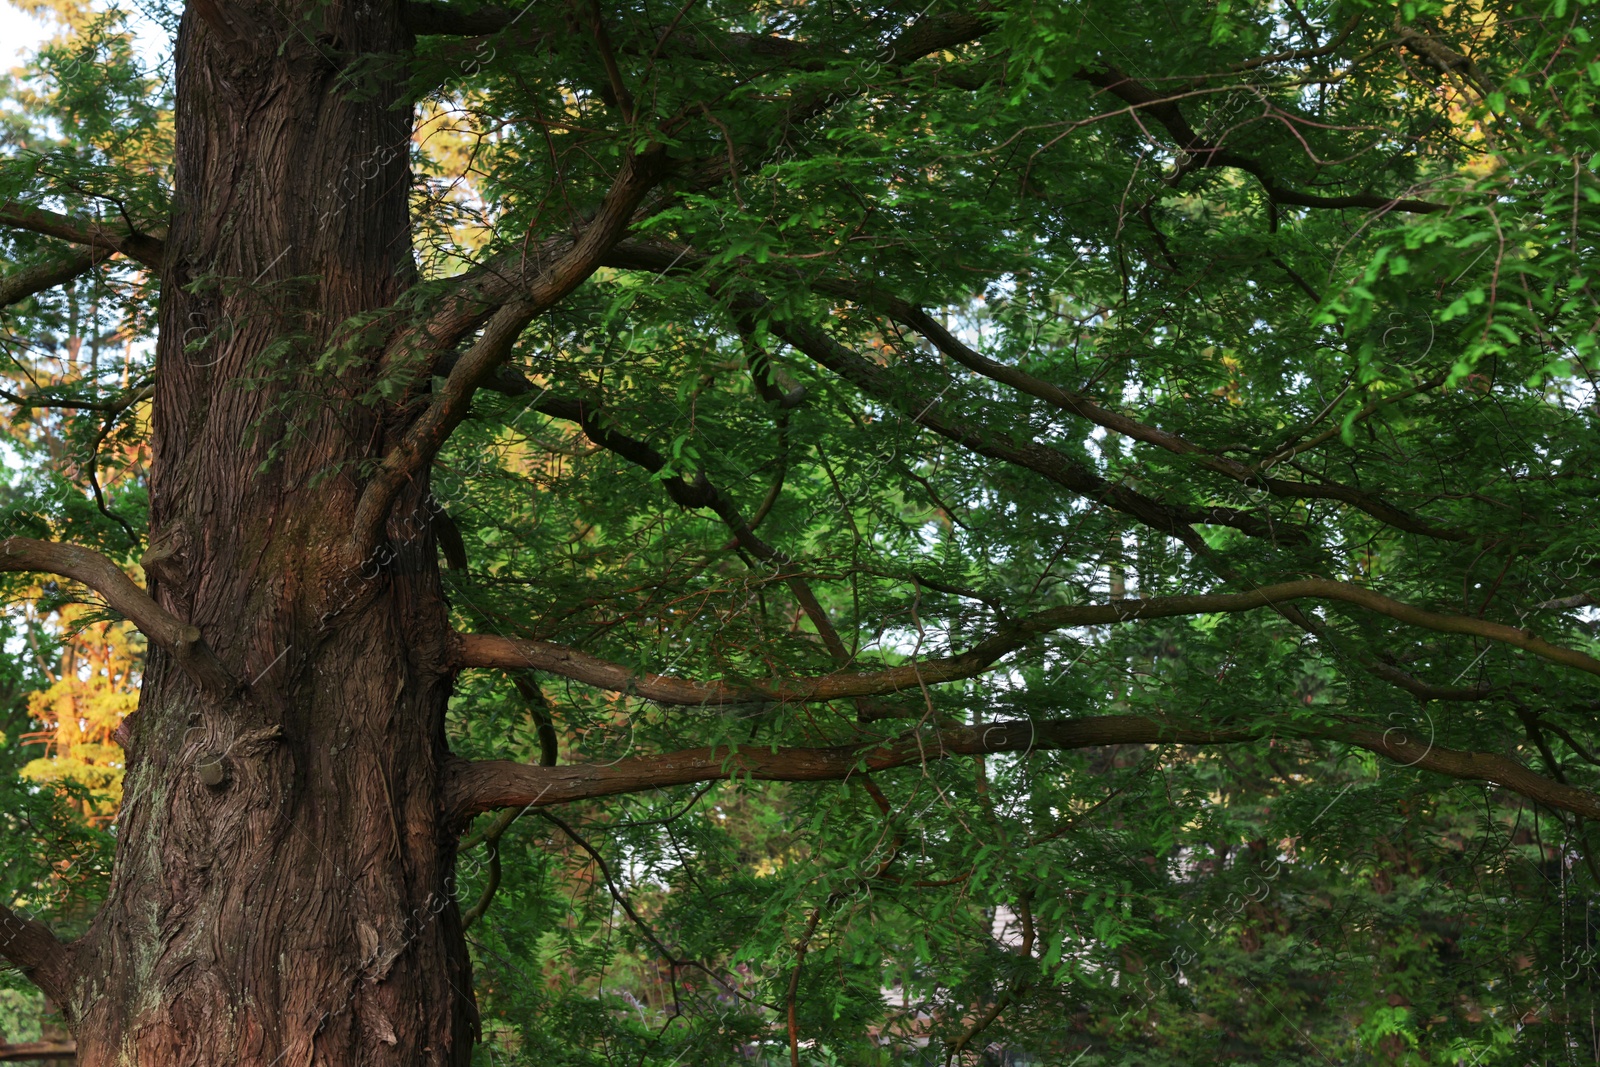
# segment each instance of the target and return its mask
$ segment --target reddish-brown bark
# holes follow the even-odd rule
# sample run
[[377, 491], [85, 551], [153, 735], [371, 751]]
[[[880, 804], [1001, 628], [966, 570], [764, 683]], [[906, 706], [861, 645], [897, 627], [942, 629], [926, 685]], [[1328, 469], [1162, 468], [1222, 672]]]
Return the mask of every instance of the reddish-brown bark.
[[52, 1060], [70, 1060], [76, 1057], [75, 1043], [68, 1041], [39, 1041], [0, 1045], [0, 1062]]
[[1069, 605], [1022, 617], [958, 656], [931, 657], [877, 671], [836, 673], [813, 678], [783, 679], [769, 684], [739, 686], [637, 672], [586, 653], [546, 642], [483, 634], [454, 635], [449, 660], [458, 667], [533, 668], [669, 704], [712, 705], [758, 701], [815, 702], [885, 694], [972, 677], [991, 669], [1002, 657], [1020, 649], [1040, 633], [1074, 627], [1107, 626], [1141, 620], [1275, 608], [1304, 598], [1345, 602], [1418, 628], [1473, 636], [1511, 645], [1558, 664], [1592, 674], [1600, 674], [1600, 661], [1578, 650], [1552, 644], [1529, 631], [1482, 619], [1429, 612], [1350, 583], [1313, 578], [1262, 586], [1246, 592], [1115, 600], [1107, 604]]
[[[540, 767], [505, 761], [459, 762], [452, 766], [447, 802], [463, 816], [500, 807], [534, 807], [657, 788], [717, 780], [826, 781], [956, 756], [1131, 744], [1229, 744], [1263, 739], [1272, 735], [1260, 729], [1201, 729], [1133, 715], [1108, 715], [1040, 722], [1012, 721], [907, 733], [895, 739], [825, 747], [710, 747], [591, 765]], [[1600, 818], [1600, 796], [1539, 776], [1514, 760], [1501, 755], [1450, 750], [1397, 729], [1382, 732], [1368, 729], [1301, 727], [1295, 736], [1337, 741], [1365, 748], [1402, 764], [1460, 779], [1495, 783], [1550, 806], [1592, 819]]]
[[130, 731], [127, 782], [110, 897], [86, 936], [72, 948], [73, 985], [67, 1000], [83, 1065], [464, 1064], [475, 1030], [468, 963], [451, 886], [455, 847], [443, 812], [446, 611], [426, 519], [426, 469], [395, 494], [381, 546], [353, 568], [343, 555], [362, 485], [358, 463], [380, 459], [402, 427], [363, 400], [377, 360], [353, 340], [342, 363], [318, 362], [350, 317], [388, 306], [413, 278], [407, 208], [410, 113], [399, 100], [398, 72], [350, 71], [343, 56], [402, 53], [408, 43], [396, 3], [190, 4], [178, 37], [175, 211], [165, 240], [151, 478], [150, 594], [161, 610], [198, 628], [240, 687], [202, 687], [159, 647], [153, 652]]

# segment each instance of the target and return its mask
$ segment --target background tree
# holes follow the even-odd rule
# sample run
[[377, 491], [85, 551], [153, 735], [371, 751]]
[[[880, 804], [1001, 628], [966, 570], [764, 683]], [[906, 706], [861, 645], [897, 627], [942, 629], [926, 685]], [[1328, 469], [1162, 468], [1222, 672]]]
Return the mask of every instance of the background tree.
[[[15, 835], [1, 952], [64, 1010], [84, 1064], [468, 1063], [473, 1051], [536, 1062], [1565, 1062], [1600, 1053], [1594, 1019], [1595, 619], [1594, 426], [1595, 48], [1581, 3], [941, 6], [234, 3], [151, 11], [174, 51], [148, 59], [121, 11], [62, 7], [63, 37], [12, 90], [0, 200], [16, 457], [0, 566], [133, 624], [147, 640], [114, 844], [83, 831]], [[15, 789], [14, 826], [62, 816], [53, 793]]]

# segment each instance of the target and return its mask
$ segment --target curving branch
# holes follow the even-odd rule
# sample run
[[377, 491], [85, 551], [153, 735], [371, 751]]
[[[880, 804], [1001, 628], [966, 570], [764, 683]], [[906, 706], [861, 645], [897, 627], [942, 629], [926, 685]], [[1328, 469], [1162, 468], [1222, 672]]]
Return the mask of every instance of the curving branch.
[[57, 1004], [70, 1004], [71, 952], [43, 923], [19, 915], [0, 904], [0, 955], [21, 970], [25, 976]]
[[[1337, 483], [1318, 483], [1269, 477], [1267, 468], [1325, 440], [1337, 429], [1293, 450], [1278, 448], [1263, 464], [1253, 467], [1213, 453], [1177, 434], [1144, 423], [969, 348], [920, 307], [894, 295], [855, 282], [827, 281], [811, 283], [817, 293], [874, 308], [925, 337], [945, 356], [983, 376], [1128, 437], [1192, 459], [1205, 467], [1242, 483], [1262, 487], [1277, 497], [1334, 500], [1346, 503], [1395, 528], [1443, 540], [1467, 541], [1471, 534], [1434, 525], [1359, 490]], [[881, 399], [882, 387], [872, 383], [886, 377], [881, 369], [862, 360], [818, 331], [787, 325], [773, 330], [790, 344]], [[687, 246], [639, 240], [620, 242], [607, 258], [607, 266], [660, 274], [693, 271], [703, 266], [707, 257]], [[1415, 387], [1363, 409], [1363, 415], [1441, 384], [1445, 377], [1438, 374]], [[741, 302], [757, 308], [759, 298], [747, 295]], [[1292, 528], [1277, 526], [1274, 532], [1280, 536], [1291, 534]], [[933, 431], [950, 438], [951, 434], [930, 424]]]
[[200, 630], [164, 609], [107, 557], [81, 546], [41, 541], [22, 537], [13, 537], [0, 541], [0, 571], [52, 573], [77, 581], [100, 594], [111, 608], [130, 620], [152, 643], [171, 653], [182, 668], [210, 695], [219, 696], [235, 692], [238, 682], [203, 641]]
[[10, 306], [38, 293], [67, 283], [85, 274], [114, 254], [113, 250], [102, 247], [91, 247], [86, 249], [71, 249], [46, 261], [17, 270], [0, 279], [0, 307]]
[[[670, 28], [657, 40], [618, 42], [617, 51], [626, 54], [672, 55], [737, 67], [742, 63], [786, 70], [817, 70], [850, 59], [893, 70], [981, 38], [998, 24], [987, 0], [974, 11], [923, 15], [879, 49], [875, 58], [823, 53], [811, 45], [765, 34], [709, 34], [701, 29], [679, 32]], [[451, 280], [425, 323], [397, 335], [384, 356], [384, 370], [412, 361], [419, 351], [439, 356], [453, 350], [467, 335], [483, 326], [499, 306], [538, 285], [548, 263], [565, 261], [578, 252], [572, 235], [558, 235], [493, 258]], [[442, 3], [407, 2], [402, 16], [413, 33], [448, 35], [491, 34], [511, 27], [527, 9], [490, 6], [467, 16]], [[801, 100], [784, 102], [780, 125], [788, 125], [814, 114], [835, 100], [835, 95], [818, 91]], [[728, 178], [731, 172], [720, 157], [698, 175], [693, 187], [706, 187]], [[751, 152], [769, 152], [770, 145], [748, 146]], [[601, 251], [603, 265], [610, 265], [609, 247]], [[619, 244], [623, 234], [619, 227], [610, 244]]]
[[[1032, 471], [1074, 493], [1128, 515], [1157, 531], [1180, 540], [1201, 556], [1210, 551], [1191, 526], [1198, 524], [1229, 526], [1254, 537], [1299, 543], [1306, 541], [1305, 531], [1291, 524], [1266, 521], [1236, 508], [1171, 505], [1107, 480], [1078, 461], [1033, 440], [1018, 440], [983, 423], [952, 415], [940, 401], [944, 391], [924, 392], [896, 378], [890, 371], [842, 345], [820, 328], [790, 319], [770, 319], [765, 324], [774, 336], [904, 417], [970, 451]], [[663, 274], [693, 270], [704, 264], [704, 258], [689, 247], [648, 241], [621, 241], [606, 255], [605, 266]], [[772, 309], [767, 299], [751, 292], [724, 294], [736, 317], [751, 323]]]
[[[1094, 424], [1173, 453], [1188, 457], [1199, 465], [1241, 483], [1261, 487], [1277, 497], [1292, 499], [1322, 499], [1343, 502], [1398, 530], [1450, 541], [1470, 541], [1472, 534], [1435, 526], [1360, 490], [1334, 482], [1319, 483], [1270, 477], [1262, 467], [1253, 467], [1209, 451], [1175, 433], [1145, 424], [1011, 366], [995, 361], [968, 347], [919, 307], [892, 297], [880, 301], [890, 316], [924, 336], [943, 354], [977, 373], [1074, 414]], [[1426, 387], [1435, 387], [1446, 379], [1443, 373], [1427, 380]], [[1421, 386], [1408, 392], [1423, 391]]]
[[[575, 243], [572, 234], [560, 234], [536, 243], [524, 251], [493, 258], [442, 283], [424, 283], [429, 289], [443, 284], [443, 292], [428, 297], [426, 318], [401, 330], [387, 344], [380, 370], [381, 375], [404, 375], [410, 368], [448, 375], [466, 354], [455, 355], [456, 351], [473, 332], [483, 327], [499, 308], [530, 288], [544, 264], [556, 263], [570, 254]], [[422, 287], [413, 295], [422, 295]]]
[[158, 272], [162, 269], [164, 244], [160, 237], [135, 231], [130, 227], [112, 227], [92, 219], [81, 219], [14, 201], [0, 202], [0, 226], [15, 228], [58, 238], [79, 245], [88, 246], [109, 253], [120, 253]]
[[[619, 53], [679, 56], [739, 68], [740, 64], [787, 70], [824, 69], [843, 60], [896, 69], [981, 38], [998, 24], [987, 0], [970, 12], [923, 15], [880, 48], [875, 58], [819, 52], [814, 46], [769, 35], [741, 33], [713, 34], [700, 29], [680, 32], [669, 28], [657, 41], [618, 42]], [[462, 339], [485, 324], [498, 306], [537, 285], [548, 264], [565, 260], [577, 252], [572, 235], [557, 235], [496, 257], [452, 279], [425, 324], [397, 336], [384, 357], [385, 368], [411, 360], [419, 350], [437, 355], [452, 351]], [[469, 17], [442, 3], [407, 2], [402, 16], [413, 33], [448, 35], [489, 34], [510, 28], [527, 8], [481, 7]], [[820, 90], [801, 101], [783, 102], [784, 115], [773, 120], [787, 126], [819, 111], [837, 98]], [[730, 177], [729, 165], [719, 157], [696, 179], [695, 187], [708, 187]], [[601, 251], [602, 265], [611, 265], [610, 246]], [[770, 145], [748, 146], [748, 152], [769, 152]], [[619, 244], [623, 232], [619, 227], [610, 244]]]
[[[773, 333], [792, 347], [927, 428], [974, 451], [1035, 471], [1076, 493], [1092, 498], [1183, 540], [1182, 526], [1195, 523], [1227, 525], [1255, 536], [1303, 543], [1304, 532], [1292, 524], [1266, 522], [1232, 508], [1186, 508], [1164, 503], [1104, 480], [1096, 473], [1035, 442], [1021, 442], [944, 414], [935, 397], [898, 390], [887, 370], [859, 356], [814, 327], [789, 321], [768, 323]], [[1266, 468], [1311, 446], [1306, 444], [1286, 454], [1281, 448], [1264, 463], [1254, 467], [1213, 453], [1175, 433], [1141, 422], [971, 349], [919, 307], [893, 295], [845, 282], [813, 283], [818, 293], [862, 303], [924, 336], [944, 355], [979, 374], [1128, 437], [1190, 459], [1203, 467], [1281, 498], [1329, 500], [1344, 503], [1397, 530], [1447, 541], [1472, 541], [1471, 533], [1432, 524], [1364, 491], [1340, 483], [1271, 477]], [[694, 271], [706, 258], [683, 245], [631, 240], [618, 243], [606, 256], [605, 266], [661, 274]], [[518, 373], [507, 372], [489, 386], [511, 396], [540, 391]], [[746, 315], [767, 306], [761, 298], [748, 293], [734, 299]], [[1381, 403], [1390, 403], [1437, 386], [1445, 379], [1440, 375]]]
[[[1175, 433], [1137, 421], [1017, 368], [991, 359], [965, 345], [923, 309], [899, 297], [857, 283], [826, 281], [811, 283], [816, 292], [873, 308], [924, 336], [945, 356], [977, 373], [1113, 431], [1192, 460], [1209, 469], [1282, 498], [1334, 500], [1349, 505], [1398, 530], [1448, 541], [1471, 541], [1469, 533], [1432, 524], [1363, 491], [1339, 483], [1270, 477], [1266, 469], [1311, 445], [1286, 453], [1278, 448], [1267, 461], [1253, 467], [1213, 453]], [[1168, 534], [1178, 521], [1224, 524], [1254, 535], [1304, 542], [1304, 532], [1289, 524], [1266, 523], [1232, 509], [1183, 509], [1159, 503], [1055, 457], [1060, 455], [1033, 442], [1018, 444], [973, 425], [941, 415], [935, 399], [915, 395], [896, 408], [933, 431], [971, 449], [1036, 471], [1077, 493], [1094, 498]], [[820, 330], [791, 322], [770, 324], [775, 335], [876, 398], [893, 402], [888, 372], [838, 344]], [[704, 265], [706, 257], [686, 246], [632, 239], [618, 244], [606, 259], [610, 267], [660, 274], [694, 271]], [[1438, 386], [1445, 378], [1441, 374], [1381, 403], [1389, 403]], [[749, 311], [764, 307], [760, 297], [746, 295], [735, 299]]]
[[455, 634], [451, 642], [449, 664], [455, 668], [491, 668], [505, 671], [540, 670], [609, 691], [630, 694], [667, 705], [713, 706], [765, 702], [777, 699], [769, 690], [718, 683], [705, 683], [658, 674], [636, 672], [628, 667], [573, 648], [549, 642], [483, 634]]
[[[1305, 541], [1305, 532], [1290, 524], [1268, 522], [1241, 510], [1225, 507], [1193, 507], [1164, 503], [1121, 484], [1110, 482], [1092, 469], [1061, 452], [1030, 439], [1019, 440], [984, 423], [953, 416], [938, 395], [917, 390], [879, 366], [842, 345], [818, 327], [789, 320], [768, 321], [770, 332], [798, 351], [913, 422], [973, 452], [1035, 472], [1071, 492], [1128, 515], [1151, 528], [1181, 541], [1201, 556], [1210, 551], [1192, 527], [1196, 524], [1224, 525], [1253, 536], [1272, 540]], [[735, 306], [766, 308], [763, 297], [740, 297]]]
[[[844, 665], [853, 658], [808, 582], [798, 571], [796, 561], [755, 534], [754, 529], [776, 500], [781, 481], [770, 490], [753, 518], [746, 520], [729, 497], [700, 474], [692, 482], [678, 476], [662, 476], [668, 461], [654, 446], [618, 431], [597, 404], [553, 395], [512, 367], [501, 366], [482, 386], [509, 396], [533, 396], [526, 408], [554, 418], [575, 423], [593, 443], [652, 473], [671, 499], [683, 508], [713, 510], [734, 536], [723, 549], [740, 548], [779, 571], [836, 664]], [[775, 405], [789, 403], [789, 397], [776, 396], [776, 388], [769, 386]], [[440, 366], [453, 367], [453, 359], [445, 359]]]
[[511, 817], [500, 819], [482, 839], [487, 848], [487, 869], [484, 888], [472, 906], [462, 913], [461, 922], [463, 930], [470, 928], [485, 915], [495, 896], [502, 880], [502, 867], [499, 850], [499, 841], [506, 828], [522, 812], [516, 809], [508, 809], [501, 814]]
[[597, 406], [544, 394], [531, 406], [542, 413], [577, 423], [591, 441], [652, 473], [673, 501], [685, 508], [705, 508], [716, 514], [733, 535], [733, 544], [782, 573], [784, 579], [837, 665], [847, 663], [853, 658], [805, 577], [798, 573], [794, 559], [756, 535], [731, 499], [701, 474], [691, 482], [681, 477], [661, 477], [668, 460], [649, 444], [626, 435], [615, 429]]
[[1442, 73], [1457, 72], [1470, 82], [1481, 98], [1485, 98], [1496, 91], [1496, 87], [1471, 58], [1406, 24], [1397, 13], [1393, 26], [1402, 46], [1421, 57], [1430, 65]]
[[1074, 605], [1050, 609], [1019, 619], [961, 654], [917, 661], [872, 672], [838, 672], [817, 677], [781, 680], [766, 685], [702, 682], [643, 672], [555, 643], [482, 634], [456, 634], [452, 642], [450, 663], [454, 668], [539, 669], [614, 692], [627, 693], [666, 704], [708, 706], [762, 702], [803, 703], [882, 695], [975, 677], [1043, 633], [1066, 628], [1110, 625], [1148, 619], [1279, 608], [1290, 602], [1305, 599], [1344, 602], [1418, 628], [1477, 637], [1516, 647], [1563, 666], [1600, 676], [1600, 661], [1578, 650], [1552, 644], [1526, 630], [1478, 618], [1438, 614], [1390, 598], [1361, 587], [1328, 579], [1303, 579], [1243, 592], [1121, 600], [1101, 605]]
[[[861, 55], [824, 50], [813, 44], [776, 35], [742, 32], [715, 32], [702, 27], [679, 30], [676, 23], [654, 36], [616, 42], [618, 54], [668, 56], [716, 63], [737, 68], [742, 64], [759, 64], [770, 69], [816, 71], [841, 62], [864, 62]], [[976, 40], [996, 24], [982, 13], [989, 5], [979, 4], [977, 13], [960, 12], [925, 15], [903, 30], [877, 53], [876, 61], [888, 65], [902, 65]], [[433, 0], [404, 0], [400, 14], [407, 29], [417, 36], [486, 36], [506, 31], [522, 20], [531, 4], [521, 0], [514, 6], [483, 5], [470, 12]]]
[[[949, 1067], [975, 1039], [997, 1021], [1002, 1013], [1025, 993], [1029, 985], [1027, 972], [1023, 971], [1010, 981], [985, 1012], [970, 1023], [955, 1042], [948, 1047], [944, 1067]], [[1036, 932], [1028, 892], [1021, 892], [1017, 899], [1017, 912], [1021, 922], [1021, 939], [1014, 955], [1024, 966], [1032, 961]]]
[[[501, 807], [540, 807], [650, 789], [718, 780], [829, 781], [956, 756], [1072, 749], [1121, 744], [1177, 744], [1210, 745], [1258, 741], [1275, 735], [1262, 729], [1188, 727], [1139, 716], [1116, 715], [1044, 722], [1010, 721], [905, 733], [898, 737], [850, 745], [782, 748], [717, 746], [597, 764], [544, 768], [507, 761], [458, 761], [450, 768], [446, 791], [447, 808], [458, 820]], [[1393, 730], [1315, 729], [1297, 730], [1294, 736], [1356, 745], [1401, 763], [1459, 779], [1490, 782], [1551, 807], [1592, 819], [1600, 818], [1600, 795], [1543, 778], [1508, 756], [1452, 750], [1415, 741]]]
[[[360, 566], [378, 545], [391, 507], [406, 485], [426, 468], [444, 442], [466, 416], [474, 393], [503, 367], [524, 327], [540, 314], [568, 295], [599, 268], [607, 251], [621, 238], [636, 208], [665, 171], [665, 145], [658, 143], [627, 157], [599, 210], [562, 256], [540, 269], [493, 311], [476, 343], [456, 362], [433, 399], [385, 457], [359, 499], [345, 557], [351, 566]], [[458, 328], [464, 332], [489, 298], [480, 297], [452, 309], [455, 316], [467, 315]], [[454, 333], [448, 329], [433, 342], [448, 344]]]
[[1233, 168], [1245, 171], [1255, 177], [1269, 200], [1277, 204], [1322, 209], [1357, 208], [1384, 212], [1391, 211], [1424, 214], [1446, 211], [1446, 205], [1408, 197], [1392, 197], [1368, 193], [1331, 196], [1307, 193], [1285, 186], [1259, 161], [1225, 149], [1202, 138], [1182, 115], [1175, 97], [1164, 96], [1137, 81], [1113, 65], [1107, 64], [1102, 69], [1077, 71], [1076, 77], [1117, 98], [1133, 109], [1152, 116], [1190, 158], [1185, 168]]

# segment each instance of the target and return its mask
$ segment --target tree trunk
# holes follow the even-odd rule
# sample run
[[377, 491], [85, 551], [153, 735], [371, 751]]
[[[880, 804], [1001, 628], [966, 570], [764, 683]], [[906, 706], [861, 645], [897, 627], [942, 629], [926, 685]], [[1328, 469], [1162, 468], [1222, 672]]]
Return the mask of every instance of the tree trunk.
[[162, 275], [147, 577], [157, 602], [195, 625], [241, 687], [205, 693], [160, 650], [152, 650], [128, 736], [127, 781], [110, 900], [73, 954], [75, 1026], [81, 1063], [158, 1065], [461, 1064], [468, 1061], [475, 1022], [467, 954], [451, 887], [455, 840], [440, 805], [450, 673], [445, 663], [447, 614], [430, 534], [427, 480], [415, 480], [392, 510], [385, 545], [356, 572], [343, 556], [362, 479], [397, 431], [368, 402], [378, 357], [344, 322], [390, 304], [414, 276], [408, 220], [410, 108], [403, 105], [400, 72], [353, 65], [350, 56], [397, 56], [409, 46], [396, 2], [193, 3], [184, 16], [178, 37], [175, 202]]

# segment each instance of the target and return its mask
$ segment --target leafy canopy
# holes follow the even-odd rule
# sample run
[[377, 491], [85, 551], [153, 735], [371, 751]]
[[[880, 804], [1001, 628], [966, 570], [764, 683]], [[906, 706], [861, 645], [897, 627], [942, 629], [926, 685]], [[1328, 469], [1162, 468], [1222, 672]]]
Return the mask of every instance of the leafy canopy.
[[[1595, 1054], [1596, 767], [1596, 265], [1599, 66], [1590, 7], [1578, 2], [862, 5], [626, 2], [617, 5], [412, 6], [413, 52], [350, 59], [350, 93], [403, 66], [417, 119], [410, 149], [417, 288], [372, 322], [428, 314], [460, 278], [532, 257], [595, 213], [625, 158], [661, 145], [669, 165], [599, 272], [531, 323], [432, 469], [459, 629], [569, 647], [637, 672], [741, 687], [750, 700], [681, 706], [550, 670], [462, 674], [451, 744], [468, 757], [599, 764], [716, 745], [768, 751], [862, 744], [859, 772], [834, 782], [713, 781], [480, 819], [459, 866], [485, 1018], [484, 1063], [858, 1063], [1563, 1062]], [[8, 531], [93, 545], [132, 566], [141, 548], [154, 280], [138, 262], [16, 224], [27, 205], [156, 236], [171, 207], [169, 70], [134, 44], [127, 11], [67, 6], [60, 40], [8, 86], [0, 183], [6, 219]], [[793, 680], [951, 662], [930, 680], [827, 702], [770, 698]], [[15, 893], [43, 902], [58, 884], [40, 835], [6, 835]], [[351, 403], [339, 381], [367, 356], [348, 342], [327, 351], [306, 403]], [[1257, 602], [1221, 599], [1093, 617], [1088, 605], [1266, 590]], [[1025, 742], [939, 759], [962, 726], [978, 751], [996, 722], [1030, 723]], [[379, 404], [450, 368], [400, 364], [358, 402]], [[1119, 739], [1067, 744], [1051, 728], [1097, 718], [1129, 727]], [[927, 758], [869, 772], [870, 744], [910, 738]], [[5, 818], [36, 827], [47, 793], [11, 785]], [[35, 719], [64, 697], [36, 678]]]

